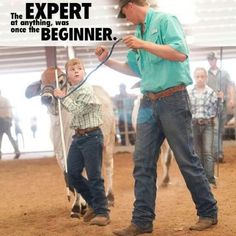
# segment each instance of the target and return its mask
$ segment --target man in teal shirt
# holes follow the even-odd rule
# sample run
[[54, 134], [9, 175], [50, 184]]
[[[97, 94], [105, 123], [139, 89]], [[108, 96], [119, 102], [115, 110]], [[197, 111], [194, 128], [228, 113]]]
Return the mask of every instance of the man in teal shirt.
[[[130, 50], [127, 55], [127, 62], [121, 62], [110, 59], [106, 62], [106, 66], [128, 75], [135, 75], [141, 77], [141, 91], [144, 95], [140, 105], [137, 121], [137, 137], [135, 145], [133, 175], [135, 179], [135, 200], [131, 223], [127, 228], [113, 231], [114, 235], [127, 236], [133, 236], [145, 233], [151, 233], [153, 230], [153, 221], [155, 218], [155, 211], [157, 167], [158, 154], [162, 143], [166, 137], [169, 144], [174, 153], [177, 162], [196, 207], [199, 218], [198, 222], [189, 228], [192, 230], [203, 230], [217, 224], [217, 206], [199, 158], [195, 153], [193, 149], [191, 118], [192, 118], [189, 105], [189, 99], [185, 87], [192, 83], [189, 71], [188, 53], [189, 53], [182, 28], [176, 17], [159, 12], [154, 11], [145, 0], [120, 0], [119, 4], [120, 8], [119, 17], [125, 18], [137, 26], [135, 35], [124, 36], [123, 41]], [[107, 57], [108, 51], [103, 45], [96, 49], [96, 55], [101, 62]]]

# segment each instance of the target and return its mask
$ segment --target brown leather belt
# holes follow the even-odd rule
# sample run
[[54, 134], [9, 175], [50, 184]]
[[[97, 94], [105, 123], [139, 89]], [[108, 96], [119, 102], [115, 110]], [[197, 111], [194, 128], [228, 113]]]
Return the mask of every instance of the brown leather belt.
[[208, 119], [193, 119], [192, 122], [194, 125], [201, 125], [214, 124], [214, 118], [210, 118]]
[[99, 127], [91, 127], [93, 128], [79, 129], [80, 128], [75, 129], [75, 134], [80, 135], [85, 135], [91, 132], [99, 129]]
[[183, 91], [187, 88], [183, 85], [179, 85], [179, 86], [172, 87], [160, 92], [155, 93], [151, 92], [146, 93], [145, 92], [144, 97], [146, 97], [153, 101], [157, 100], [161, 98], [170, 96], [179, 91]]

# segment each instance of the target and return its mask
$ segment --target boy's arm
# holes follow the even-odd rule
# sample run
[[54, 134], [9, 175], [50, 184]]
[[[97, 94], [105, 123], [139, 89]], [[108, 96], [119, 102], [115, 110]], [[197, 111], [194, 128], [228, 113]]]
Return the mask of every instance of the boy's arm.
[[61, 90], [57, 88], [54, 90], [54, 96], [56, 97], [60, 97], [58, 98], [63, 97], [66, 95], [66, 91], [65, 90]]
[[[64, 108], [69, 112], [70, 112], [75, 115], [81, 116], [88, 113], [93, 109], [94, 105], [94, 100], [93, 93], [91, 89], [92, 88], [82, 88], [82, 87], [77, 90], [76, 90], [69, 96], [62, 99], [61, 102]], [[60, 92], [59, 92], [59, 94], [64, 94]]]

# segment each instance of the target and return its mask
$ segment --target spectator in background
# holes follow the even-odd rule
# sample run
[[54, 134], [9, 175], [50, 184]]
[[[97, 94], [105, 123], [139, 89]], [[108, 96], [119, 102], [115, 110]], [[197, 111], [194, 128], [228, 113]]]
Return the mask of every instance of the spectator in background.
[[35, 116], [33, 116], [30, 121], [30, 127], [32, 132], [33, 138], [36, 138], [37, 124], [37, 117]]
[[12, 136], [11, 132], [12, 120], [13, 115], [12, 112], [12, 108], [8, 100], [9, 99], [7, 99], [1, 95], [1, 90], [0, 93], [0, 160], [2, 156], [1, 149], [1, 147], [3, 135], [5, 133], [8, 137], [13, 147], [15, 152], [15, 156], [14, 159], [18, 159], [20, 155], [19, 149], [17, 144], [13, 137]]
[[19, 148], [19, 136], [21, 136], [23, 146], [24, 148], [24, 138], [22, 130], [20, 126], [20, 120], [18, 116], [16, 114], [14, 117], [14, 121], [15, 129], [16, 141]]
[[[136, 99], [136, 95], [128, 94], [126, 90], [126, 85], [124, 84], [120, 84], [119, 91], [120, 89], [120, 93], [114, 97], [113, 101], [114, 103], [114, 107], [115, 107], [118, 118], [118, 126], [120, 134], [121, 141], [121, 145], [127, 145], [129, 144], [134, 145], [135, 141], [135, 137], [134, 130], [132, 124], [132, 112], [134, 104], [134, 100]], [[126, 135], [127, 132], [132, 132], [127, 134], [129, 135]], [[126, 137], [128, 137], [128, 140], [126, 140]]]
[[[203, 68], [196, 68], [194, 72], [195, 86], [189, 90], [189, 95], [191, 104], [193, 131], [194, 149], [200, 158], [202, 164], [211, 187], [216, 187], [216, 181], [214, 175], [214, 163], [213, 150], [214, 130], [214, 126], [215, 120], [217, 113], [217, 94], [211, 88], [206, 85], [207, 81], [207, 71]], [[219, 96], [222, 96], [222, 93], [219, 93]]]
[[210, 67], [208, 71], [208, 80], [207, 85], [215, 91], [216, 93], [220, 91], [223, 93], [223, 107], [222, 111], [218, 114], [218, 119], [217, 117], [216, 122], [214, 130], [214, 158], [220, 162], [221, 163], [225, 162], [224, 161], [223, 144], [224, 126], [226, 122], [227, 114], [227, 108], [229, 109], [233, 109], [235, 105], [234, 100], [234, 96], [235, 90], [234, 85], [230, 78], [230, 76], [228, 72], [217, 67], [217, 58], [214, 52], [210, 52], [207, 56], [207, 59], [209, 63]]

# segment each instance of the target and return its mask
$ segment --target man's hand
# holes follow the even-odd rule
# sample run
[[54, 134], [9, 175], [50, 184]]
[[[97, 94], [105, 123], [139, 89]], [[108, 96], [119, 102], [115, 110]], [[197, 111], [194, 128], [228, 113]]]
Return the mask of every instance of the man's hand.
[[95, 54], [100, 62], [105, 60], [107, 57], [109, 52], [107, 48], [104, 46], [98, 46], [95, 51]]
[[127, 35], [129, 36], [124, 36], [123, 39], [124, 44], [129, 48], [134, 49], [138, 49], [142, 48], [144, 43], [146, 42], [144, 41], [139, 39], [132, 35]]
[[217, 97], [221, 99], [223, 102], [224, 98], [224, 93], [222, 91], [218, 91], [217, 93]]
[[229, 110], [233, 110], [235, 106], [235, 103], [233, 99], [230, 99], [229, 101], [228, 99], [227, 106]]

